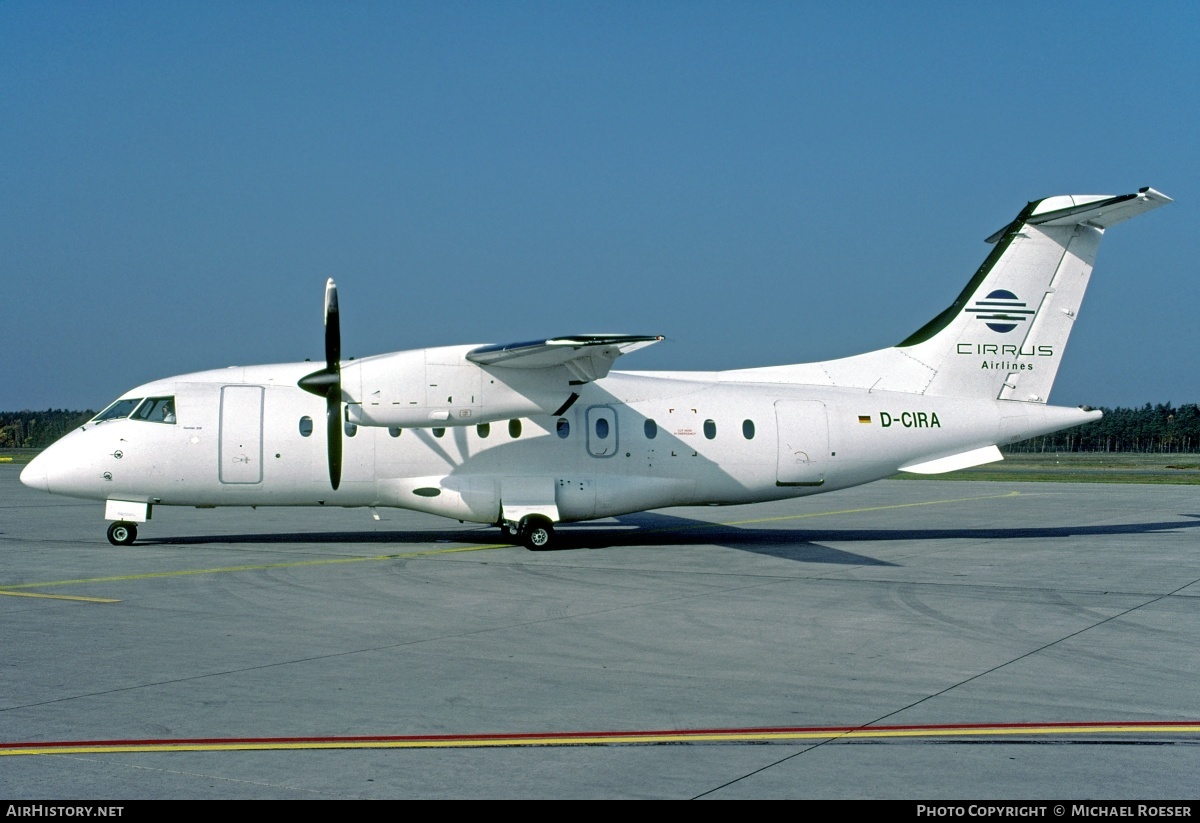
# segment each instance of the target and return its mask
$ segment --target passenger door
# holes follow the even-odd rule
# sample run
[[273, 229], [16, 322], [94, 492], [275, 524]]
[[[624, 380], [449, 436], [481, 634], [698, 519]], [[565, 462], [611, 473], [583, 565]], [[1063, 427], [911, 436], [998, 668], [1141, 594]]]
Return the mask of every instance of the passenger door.
[[219, 433], [219, 479], [222, 484], [256, 484], [262, 482], [262, 444], [263, 388], [259, 386], [224, 386], [221, 390]]

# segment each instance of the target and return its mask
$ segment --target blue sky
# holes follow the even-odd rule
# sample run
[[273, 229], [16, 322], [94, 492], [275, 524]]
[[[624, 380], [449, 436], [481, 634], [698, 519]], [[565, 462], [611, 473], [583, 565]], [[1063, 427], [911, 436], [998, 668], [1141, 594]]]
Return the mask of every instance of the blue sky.
[[1150, 184], [1178, 202], [1109, 231], [1051, 400], [1065, 406], [1197, 402], [1200, 286], [1194, 250], [1200, 190], [1200, 3], [1108, 3], [430, 2], [6, 2], [0, 9], [0, 409], [102, 407], [135, 383], [206, 368], [322, 357], [321, 305], [325, 278], [339, 281], [346, 356], [459, 343], [505, 342], [596, 331], [667, 335], [668, 341], [621, 359], [626, 369], [719, 369], [840, 357], [897, 343], [951, 303], [990, 248], [983, 241], [1032, 199], [1062, 193], [1126, 193]]

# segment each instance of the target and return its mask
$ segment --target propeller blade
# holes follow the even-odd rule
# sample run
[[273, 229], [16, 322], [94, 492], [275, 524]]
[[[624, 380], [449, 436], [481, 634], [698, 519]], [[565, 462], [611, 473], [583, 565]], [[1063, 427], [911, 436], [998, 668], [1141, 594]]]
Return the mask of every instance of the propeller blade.
[[340, 372], [340, 357], [341, 347], [340, 320], [336, 284], [332, 277], [327, 282], [325, 296], [325, 348], [327, 369], [332, 372]]
[[327, 282], [325, 296], [325, 342], [326, 368], [311, 373], [298, 381], [299, 388], [326, 399], [326, 425], [329, 474], [332, 487], [336, 491], [340, 484], [342, 464], [342, 415], [340, 366], [341, 337], [336, 284], [331, 277]]
[[326, 371], [335, 379], [326, 387], [328, 460], [331, 485], [335, 491], [339, 488], [342, 464], [342, 419], [340, 368], [341, 339], [340, 330], [340, 317], [336, 285], [333, 278], [329, 278], [326, 285], [325, 298], [325, 337]]
[[333, 490], [337, 490], [340, 484], [342, 464], [342, 433], [341, 392], [340, 385], [335, 385], [330, 387], [329, 391], [326, 397], [328, 459], [330, 480]]

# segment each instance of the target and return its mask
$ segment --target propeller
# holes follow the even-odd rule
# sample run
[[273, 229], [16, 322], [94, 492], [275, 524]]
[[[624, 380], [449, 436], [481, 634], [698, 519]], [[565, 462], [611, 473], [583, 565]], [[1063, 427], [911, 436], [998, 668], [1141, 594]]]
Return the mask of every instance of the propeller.
[[332, 489], [337, 490], [340, 484], [342, 463], [342, 400], [340, 366], [341, 336], [336, 284], [331, 277], [326, 283], [324, 315], [326, 367], [303, 377], [298, 382], [299, 387], [317, 396], [323, 396], [326, 400], [326, 423], [329, 472]]

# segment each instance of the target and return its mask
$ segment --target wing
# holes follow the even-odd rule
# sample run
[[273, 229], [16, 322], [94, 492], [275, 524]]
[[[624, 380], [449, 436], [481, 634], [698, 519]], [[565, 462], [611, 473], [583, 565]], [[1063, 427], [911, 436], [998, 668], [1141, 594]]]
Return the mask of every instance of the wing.
[[474, 349], [465, 354], [468, 360], [483, 366], [495, 366], [507, 368], [534, 369], [562, 365], [578, 378], [579, 382], [589, 382], [606, 377], [618, 356], [664, 340], [663, 336], [651, 336], [607, 334], [569, 336], [507, 344], [486, 345]]

